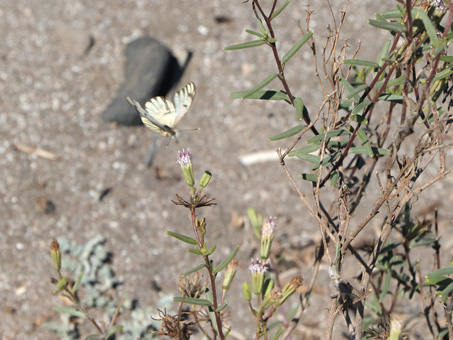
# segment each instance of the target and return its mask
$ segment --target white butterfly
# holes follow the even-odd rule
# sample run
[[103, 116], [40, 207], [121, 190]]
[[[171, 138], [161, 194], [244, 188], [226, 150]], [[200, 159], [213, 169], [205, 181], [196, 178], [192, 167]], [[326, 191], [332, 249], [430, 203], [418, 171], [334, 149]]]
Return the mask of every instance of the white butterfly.
[[174, 98], [174, 103], [170, 100], [161, 96], [152, 98], [148, 101], [146, 103], [144, 108], [136, 101], [128, 97], [126, 99], [138, 112], [144, 125], [145, 125], [157, 133], [167, 136], [175, 137], [175, 133], [174, 128], [178, 125], [181, 120], [187, 113], [195, 95], [195, 83], [189, 83], [183, 88], [175, 93]]

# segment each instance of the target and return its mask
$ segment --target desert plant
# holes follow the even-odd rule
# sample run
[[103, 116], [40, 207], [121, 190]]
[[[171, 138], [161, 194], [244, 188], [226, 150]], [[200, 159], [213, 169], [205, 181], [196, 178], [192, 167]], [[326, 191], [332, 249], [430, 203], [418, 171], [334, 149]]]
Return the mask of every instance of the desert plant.
[[[256, 326], [255, 339], [289, 339], [309, 306], [312, 290], [317, 278], [321, 261], [327, 261], [332, 285], [330, 306], [326, 306], [325, 339], [331, 339], [338, 317], [342, 314], [348, 339], [400, 339], [406, 331], [404, 321], [395, 317], [394, 308], [398, 301], [420, 297], [428, 330], [432, 337], [453, 337], [451, 318], [453, 285], [451, 267], [441, 268], [437, 212], [433, 221], [419, 220], [412, 215], [412, 203], [429, 187], [446, 176], [450, 171], [446, 165], [446, 141], [451, 123], [451, 75], [453, 71], [453, 57], [448, 55], [448, 46], [452, 38], [453, 4], [448, 1], [399, 1], [395, 10], [381, 13], [367, 23], [390, 35], [372, 61], [356, 59], [359, 47], [353, 51], [340, 38], [348, 10], [349, 0], [336, 16], [329, 0], [325, 1], [333, 16], [326, 34], [316, 34], [309, 28], [313, 13], [308, 6], [305, 27], [300, 22], [294, 25], [302, 37], [284, 54], [279, 47], [279, 32], [274, 31], [274, 23], [287, 8], [290, 2], [250, 0], [243, 2], [254, 14], [259, 31], [246, 30], [255, 40], [229, 46], [225, 50], [258, 49], [274, 60], [277, 67], [253, 89], [230, 93], [233, 98], [281, 101], [283, 114], [290, 113], [291, 128], [269, 139], [288, 143], [277, 149], [282, 170], [318, 226], [321, 238], [306, 292], [301, 295], [299, 308], [282, 324], [271, 323], [279, 308], [303, 282], [299, 275], [282, 287], [267, 269], [279, 270], [272, 257], [272, 245], [276, 223], [274, 218], [265, 219], [250, 209], [248, 213], [255, 235], [260, 241], [260, 257], [251, 261], [251, 282], [242, 283], [243, 293]], [[205, 171], [196, 188], [191, 153], [184, 150], [177, 156], [188, 188], [188, 196], [176, 195], [175, 204], [190, 210], [193, 237], [169, 231], [169, 235], [191, 246], [188, 251], [200, 259], [200, 264], [182, 275], [179, 286], [183, 296], [173, 299], [180, 304], [178, 313], [173, 315], [159, 310], [159, 320], [163, 323], [158, 334], [178, 339], [189, 339], [196, 328], [208, 339], [226, 339], [231, 328], [227, 323], [228, 307], [226, 296], [236, 272], [238, 247], [221, 264], [215, 264], [210, 258], [217, 246], [207, 239], [209, 230], [206, 220], [198, 215], [199, 209], [216, 203], [202, 192], [213, 175]], [[284, 73], [298, 71], [292, 59], [301, 48], [310, 48], [313, 54], [313, 66], [323, 99], [315, 110], [306, 107], [301, 96], [296, 96]], [[414, 250], [419, 247], [432, 248], [434, 255], [433, 272], [425, 274], [424, 285], [419, 259], [413, 260]], [[371, 227], [371, 221], [379, 221], [381, 226], [375, 241], [361, 248], [354, 241]], [[311, 171], [299, 175], [301, 181], [297, 181], [285, 162], [287, 156], [301, 159], [301, 165], [311, 164]], [[371, 206], [364, 200], [364, 196], [374, 186], [380, 191]], [[58, 291], [64, 291], [71, 296], [67, 280], [59, 276]], [[345, 273], [345, 259], [351, 259], [348, 272], [354, 272], [359, 279], [357, 283]], [[225, 271], [221, 298], [216, 280], [220, 271]], [[265, 89], [274, 80], [281, 83], [280, 89]], [[353, 224], [351, 220], [358, 211], [365, 217]], [[205, 271], [207, 282], [200, 279], [198, 271]], [[444, 308], [444, 317], [441, 322], [437, 308]], [[190, 305], [190, 311], [183, 310], [184, 304]]]

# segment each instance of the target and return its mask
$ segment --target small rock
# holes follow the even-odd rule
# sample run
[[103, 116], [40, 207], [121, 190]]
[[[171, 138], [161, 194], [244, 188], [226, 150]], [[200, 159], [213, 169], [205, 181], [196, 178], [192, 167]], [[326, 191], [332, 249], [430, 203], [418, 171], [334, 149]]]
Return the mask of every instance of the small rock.
[[102, 119], [109, 122], [115, 122], [125, 125], [138, 125], [142, 123], [137, 111], [124, 99], [128, 96], [142, 104], [151, 98], [160, 95], [165, 95], [172, 87], [182, 74], [181, 68], [177, 61], [166, 47], [156, 40], [150, 37], [144, 37], [127, 44], [126, 53], [125, 79], [121, 85], [116, 96], [108, 107], [102, 114]]

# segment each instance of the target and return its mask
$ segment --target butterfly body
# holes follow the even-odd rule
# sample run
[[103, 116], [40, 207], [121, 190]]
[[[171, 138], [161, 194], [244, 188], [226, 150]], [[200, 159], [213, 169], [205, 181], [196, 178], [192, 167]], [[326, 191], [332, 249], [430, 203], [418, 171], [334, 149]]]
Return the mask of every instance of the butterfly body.
[[126, 99], [138, 112], [144, 125], [148, 127], [155, 132], [165, 136], [175, 137], [175, 133], [174, 128], [179, 124], [181, 120], [187, 113], [195, 95], [195, 87], [194, 83], [189, 83], [183, 88], [175, 93], [173, 102], [166, 98], [161, 96], [152, 98], [146, 102], [144, 109], [137, 101], [132, 100], [128, 96]]

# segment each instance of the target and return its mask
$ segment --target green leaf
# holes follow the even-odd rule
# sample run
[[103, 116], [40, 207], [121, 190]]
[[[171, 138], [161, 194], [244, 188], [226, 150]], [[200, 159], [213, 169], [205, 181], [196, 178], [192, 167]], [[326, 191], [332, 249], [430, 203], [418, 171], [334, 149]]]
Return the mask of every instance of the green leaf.
[[391, 22], [384, 23], [380, 21], [374, 20], [368, 20], [368, 23], [373, 26], [379, 28], [390, 31], [401, 32], [406, 32], [406, 28], [402, 24], [396, 23], [389, 23]]
[[263, 35], [266, 35], [268, 32], [264, 26], [260, 18], [257, 19], [258, 25]]
[[356, 59], [345, 59], [343, 62], [343, 64], [359, 66], [370, 67], [374, 68], [379, 67], [379, 64], [375, 62], [371, 61]]
[[416, 14], [420, 16], [424, 26], [432, 44], [435, 46], [439, 46], [439, 40], [437, 36], [436, 30], [433, 24], [425, 11], [421, 9], [419, 9]]
[[[341, 84], [344, 86], [345, 90], [349, 93], [353, 93], [355, 90], [355, 88], [345, 79], [341, 77], [339, 79]], [[360, 101], [358, 100], [360, 99], [358, 95], [357, 95], [353, 97], [356, 101]]]
[[265, 44], [266, 42], [265, 40], [261, 39], [260, 40], [256, 40], [243, 43], [235, 45], [228, 46], [223, 49], [225, 50], [235, 50], [248, 48], [257, 47]]
[[301, 159], [302, 159], [319, 166], [320, 162], [320, 157], [318, 156], [313, 155], [309, 154], [301, 154], [296, 156]]
[[398, 95], [386, 93], [383, 94], [378, 97], [380, 98], [378, 99], [391, 102], [395, 102], [401, 104], [403, 103], [403, 97], [402, 95]]
[[[340, 129], [341, 130], [337, 130], [329, 131], [326, 138], [327, 140], [334, 137], [345, 136], [347, 136], [351, 134], [348, 130]], [[322, 133], [311, 138], [306, 142], [309, 143], [313, 143], [317, 141], [321, 141], [324, 140], [325, 136], [325, 133]]]
[[78, 276], [78, 277], [71, 291], [74, 295], [75, 294], [78, 288], [79, 287], [83, 277], [84, 273], [83, 270]]
[[246, 29], [245, 32], [255, 36], [257, 36], [263, 39], [264, 39], [263, 35], [260, 33], [252, 30]]
[[201, 264], [197, 266], [184, 273], [183, 275], [186, 276], [192, 273], [200, 270], [206, 267], [206, 265], [205, 264]]
[[252, 89], [248, 91], [245, 91], [245, 92], [242, 98], [243, 99], [250, 97], [253, 94], [261, 89], [265, 86], [272, 82], [278, 75], [277, 73], [274, 73], [265, 78], [264, 80]]
[[368, 85], [364, 84], [357, 86], [352, 92], [348, 93], [347, 97], [345, 98], [349, 99], [353, 98], [359, 95], [359, 93], [363, 92], [364, 90], [368, 88]]
[[355, 115], [350, 115], [349, 120], [356, 122], [360, 124], [368, 124], [368, 120], [364, 117], [359, 114], [353, 114]]
[[115, 325], [111, 327], [107, 330], [105, 337], [106, 340], [110, 338], [113, 335], [118, 332], [119, 332], [123, 331], [124, 327], [119, 325]]
[[184, 242], [192, 245], [196, 245], [198, 244], [196, 240], [192, 238], [175, 232], [169, 231], [167, 231], [167, 234], [180, 240]]
[[388, 58], [388, 53], [390, 48], [391, 40], [389, 39], [388, 38], [385, 42], [383, 47], [378, 58], [378, 62], [380, 68], [381, 67], [385, 64], [385, 59]]
[[[184, 299], [184, 303], [193, 305], [206, 306], [212, 306], [212, 304], [210, 301], [203, 299], [193, 298], [189, 297], [185, 297]], [[183, 300], [183, 298], [181, 297], [174, 297], [173, 300], [175, 302], [181, 303]]]
[[363, 113], [363, 110], [371, 104], [371, 101], [367, 99], [364, 99], [364, 100], [354, 107], [354, 108], [351, 113], [351, 115], [355, 115], [358, 114]]
[[196, 255], [203, 255], [203, 254], [199, 249], [195, 248], [190, 248], [192, 249], [188, 249], [188, 253], [189, 252]]
[[284, 327], [280, 327], [273, 337], [272, 338], [271, 340], [276, 340], [280, 337], [284, 330]]
[[214, 244], [212, 248], [210, 250], [206, 251], [207, 250], [202, 251], [202, 255], [204, 256], [208, 256], [212, 254], [215, 250], [216, 248], [216, 244]]
[[444, 302], [447, 300], [450, 294], [453, 290], [453, 282], [451, 282], [446, 288], [439, 292], [435, 292], [441, 297], [441, 301]]
[[[329, 165], [335, 160], [341, 156], [341, 152], [339, 151], [337, 151], [331, 154], [332, 155], [325, 156], [322, 160], [320, 164], [324, 166]], [[312, 169], [315, 170], [320, 166], [318, 164], [317, 166]]]
[[453, 72], [453, 70], [450, 68], [448, 68], [438, 73], [433, 77], [433, 81], [435, 81], [443, 79], [449, 77]]
[[286, 64], [297, 52], [311, 37], [313, 35], [313, 31], [310, 31], [295, 44], [283, 57], [282, 61], [282, 65]]
[[380, 299], [379, 297], [379, 302], [382, 303], [388, 292], [392, 276], [389, 272], [385, 274], [385, 276], [383, 286], [381, 290]]
[[333, 171], [330, 176], [331, 188], [335, 187], [338, 181], [339, 177], [339, 173], [337, 171]]
[[53, 307], [53, 310], [60, 313], [69, 314], [69, 315], [81, 318], [86, 318], [85, 314], [72, 307], [62, 307], [56, 306], [58, 307]]
[[[382, 13], [381, 12], [381, 16], [386, 19], [401, 19], [402, 17], [402, 13], [398, 10], [393, 10], [389, 11], [386, 12]], [[414, 13], [416, 12], [412, 11], [412, 15], [416, 14]]]
[[304, 113], [304, 105], [302, 99], [298, 97], [297, 96], [294, 100], [294, 106], [296, 110], [297, 119], [300, 121], [304, 120], [303, 119]]
[[[278, 90], [260, 90], [258, 91], [257, 91], [251, 95], [249, 95], [246, 99], [251, 99], [272, 100], [283, 100], [289, 102], [290, 102], [288, 95], [282, 91]], [[245, 99], [244, 94], [245, 95], [250, 91], [237, 91], [239, 92], [234, 92], [230, 93], [230, 97], [233, 98], [238, 98]]]
[[[358, 146], [350, 149], [350, 153], [353, 154], [368, 154], [369, 150], [367, 147], [363, 146]], [[372, 150], [372, 155], [375, 156], [384, 156], [388, 155], [388, 150], [380, 148], [377, 148], [372, 146], [371, 148]]]
[[275, 11], [273, 13], [271, 17], [271, 19], [273, 19], [279, 15], [288, 5], [290, 2], [290, 0], [287, 0], [286, 2]]
[[214, 269], [213, 273], [216, 274], [224, 269], [233, 259], [236, 255], [239, 249], [239, 246], [237, 246], [233, 251], [218, 267]]
[[317, 182], [318, 178], [318, 176], [313, 174], [303, 173], [299, 176], [304, 180], [313, 182]]
[[368, 156], [373, 156], [373, 152], [371, 146], [371, 145], [366, 134], [363, 130], [364, 129], [360, 129], [357, 131], [357, 135], [361, 142], [362, 142], [362, 146], [363, 146], [366, 148]]
[[440, 56], [440, 60], [445, 62], [452, 63], [453, 63], [453, 56], [452, 56], [442, 55], [444, 56]]
[[447, 268], [442, 268], [438, 270], [436, 270], [430, 273], [425, 276], [425, 281], [431, 277], [440, 276], [445, 275], [443, 276], [448, 276], [453, 274], [453, 267], [445, 267]]
[[298, 125], [296, 126], [278, 134], [268, 138], [271, 141], [279, 140], [283, 139], [288, 138], [299, 133], [301, 131], [302, 131], [305, 126], [303, 125]]
[[300, 158], [299, 155], [302, 154], [308, 154], [318, 150], [320, 147], [320, 145], [318, 144], [312, 144], [307, 146], [292, 150], [289, 154], [288, 152], [288, 156], [292, 157], [295, 156]]
[[219, 312], [226, 308], [229, 304], [229, 303], [227, 300], [225, 303], [219, 306], [216, 310], [216, 312]]

